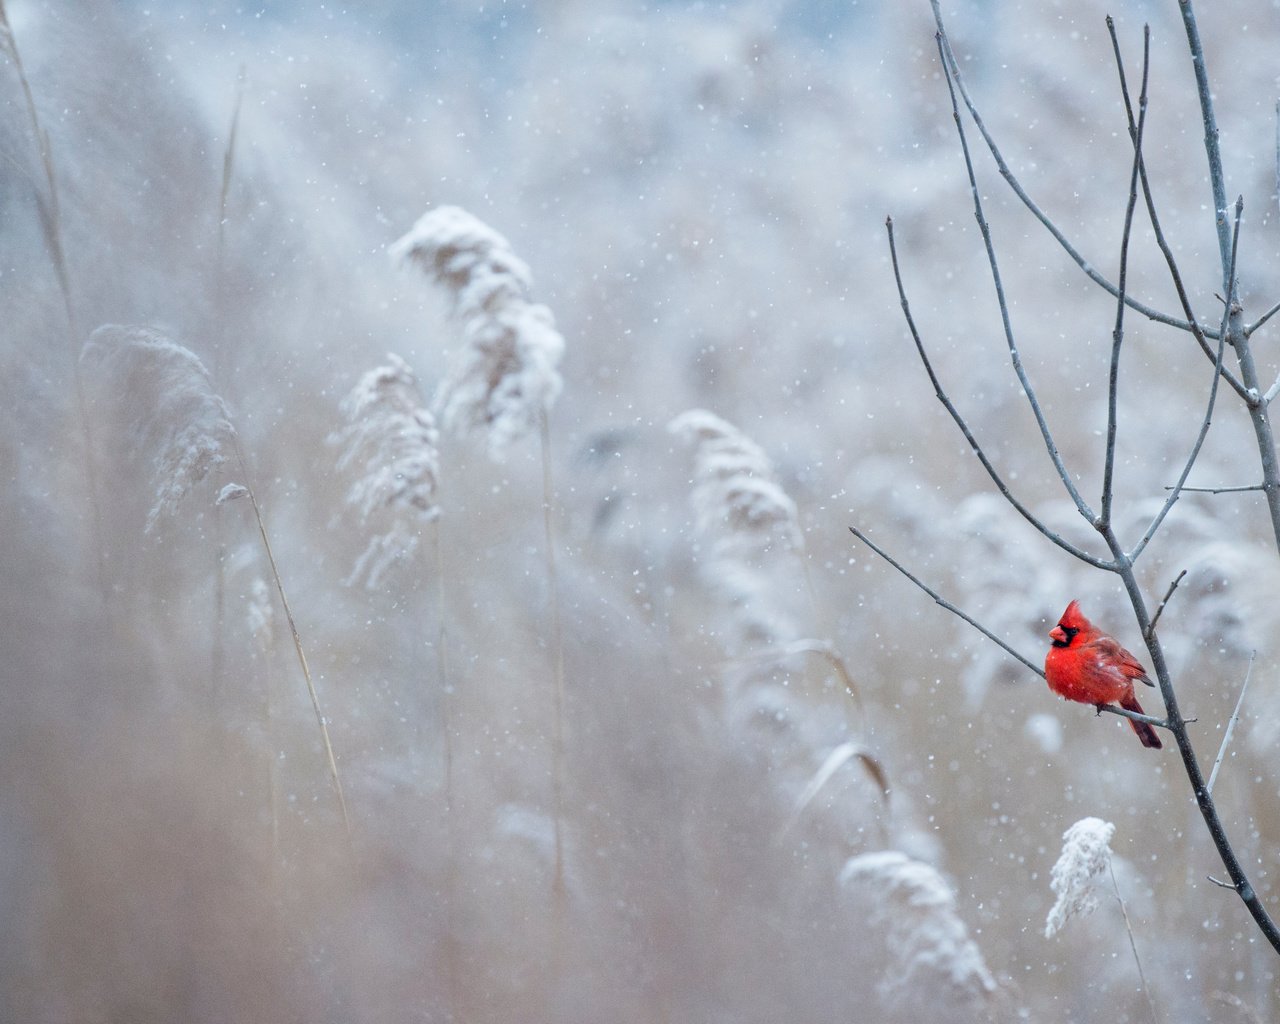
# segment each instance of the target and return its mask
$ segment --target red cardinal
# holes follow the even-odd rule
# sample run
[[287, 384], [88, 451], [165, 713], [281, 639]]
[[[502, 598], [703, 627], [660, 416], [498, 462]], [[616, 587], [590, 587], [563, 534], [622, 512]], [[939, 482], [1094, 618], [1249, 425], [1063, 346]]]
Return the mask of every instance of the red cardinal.
[[[1077, 601], [1071, 601], [1057, 625], [1049, 634], [1052, 643], [1045, 660], [1045, 673], [1049, 689], [1066, 699], [1100, 707], [1107, 704], [1117, 704], [1130, 712], [1145, 713], [1135, 696], [1134, 679], [1153, 687], [1143, 666], [1112, 637], [1097, 629], [1081, 612]], [[1161, 741], [1152, 725], [1130, 719], [1130, 723], [1145, 748], [1162, 748]]]

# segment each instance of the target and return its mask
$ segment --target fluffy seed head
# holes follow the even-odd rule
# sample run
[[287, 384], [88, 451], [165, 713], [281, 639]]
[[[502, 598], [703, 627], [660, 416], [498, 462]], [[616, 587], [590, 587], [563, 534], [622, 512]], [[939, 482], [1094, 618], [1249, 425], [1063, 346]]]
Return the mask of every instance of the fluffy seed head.
[[235, 433], [226, 404], [213, 389], [207, 370], [195, 354], [153, 327], [142, 325], [103, 325], [93, 332], [83, 349], [81, 359], [92, 388], [122, 416], [127, 443], [134, 451], [151, 455], [156, 497], [146, 519], [146, 532], [151, 533], [162, 518], [172, 515], [183, 498], [226, 460], [228, 450], [234, 446]]
[[479, 429], [487, 432], [490, 455], [499, 460], [511, 444], [535, 430], [543, 413], [553, 405], [563, 385], [558, 369], [565, 345], [548, 308], [530, 301], [531, 276], [527, 265], [514, 254], [508, 241], [482, 221], [456, 206], [443, 206], [426, 213], [390, 250], [394, 259], [417, 266], [449, 292], [455, 316], [461, 321], [466, 345], [436, 394], [435, 407], [445, 428], [463, 433]]
[[885, 928], [891, 970], [880, 983], [881, 993], [892, 1003], [908, 1003], [958, 997], [980, 1003], [995, 993], [998, 986], [958, 914], [953, 890], [933, 867], [895, 851], [880, 851], [852, 857], [839, 875], [841, 884], [863, 895], [872, 902], [872, 923]]
[[388, 521], [385, 529], [373, 535], [349, 582], [362, 577], [370, 588], [376, 587], [383, 572], [394, 563], [408, 558], [418, 546], [418, 528], [440, 516], [437, 494], [439, 479], [438, 433], [433, 415], [422, 405], [416, 377], [407, 363], [396, 354], [388, 354], [386, 363], [365, 373], [339, 406], [348, 424], [330, 437], [330, 443], [343, 447], [337, 463], [340, 470], [358, 469], [358, 475], [347, 495], [348, 504], [356, 509], [363, 524], [382, 512]]
[[1051, 889], [1058, 897], [1046, 920], [1045, 936], [1050, 937], [1059, 931], [1071, 917], [1087, 915], [1098, 906], [1097, 879], [1111, 866], [1112, 854], [1109, 844], [1115, 830], [1115, 825], [1092, 816], [1075, 822], [1065, 833], [1062, 851], [1051, 872]]

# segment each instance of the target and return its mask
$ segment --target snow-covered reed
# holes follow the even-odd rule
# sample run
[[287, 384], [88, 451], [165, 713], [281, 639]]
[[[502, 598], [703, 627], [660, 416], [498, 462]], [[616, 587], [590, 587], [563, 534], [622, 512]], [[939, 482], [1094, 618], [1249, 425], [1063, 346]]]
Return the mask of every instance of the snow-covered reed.
[[347, 583], [363, 580], [368, 588], [376, 589], [387, 569], [410, 558], [419, 547], [421, 526], [435, 521], [440, 513], [437, 497], [440, 470], [437, 427], [433, 415], [423, 406], [416, 376], [404, 359], [392, 353], [385, 364], [366, 372], [339, 406], [348, 424], [329, 439], [342, 448], [337, 467], [341, 470], [358, 469], [358, 474], [346, 497], [365, 525], [379, 512], [386, 512], [385, 525], [371, 536]]
[[719, 549], [771, 546], [775, 541], [796, 549], [802, 545], [796, 505], [779, 483], [772, 463], [762, 448], [735, 426], [705, 409], [691, 409], [671, 420], [668, 430], [694, 445], [695, 467], [691, 497], [699, 530], [712, 538]]
[[93, 381], [95, 392], [108, 398], [122, 416], [127, 445], [135, 452], [151, 455], [154, 496], [144, 528], [152, 533], [161, 521], [172, 514], [190, 491], [226, 461], [234, 447], [235, 433], [225, 401], [215, 392], [204, 364], [195, 354], [150, 325], [103, 325], [94, 331], [83, 349], [81, 360]]
[[455, 206], [441, 206], [426, 213], [390, 250], [396, 261], [414, 264], [449, 293], [455, 315], [462, 322], [465, 344], [450, 373], [441, 383], [434, 404], [444, 428], [455, 432], [486, 431], [490, 455], [496, 459], [514, 442], [539, 429], [541, 421], [560, 393], [563, 383], [558, 369], [565, 346], [548, 307], [530, 301], [531, 273], [503, 236], [467, 211]]
[[[148, 532], [174, 512], [183, 498], [234, 454], [242, 472], [246, 469], [226, 403], [214, 390], [205, 366], [193, 352], [148, 325], [105, 325], [94, 331], [82, 352], [82, 363], [92, 370], [95, 386], [120, 420], [129, 449], [143, 457], [150, 453], [156, 494], [145, 525]], [[220, 505], [247, 496], [288, 623], [322, 740], [345, 827], [351, 831], [345, 798], [326, 722], [298, 630], [289, 605], [257, 497], [249, 484], [227, 483], [215, 499]]]
[[697, 531], [709, 543], [709, 557], [700, 564], [703, 577], [728, 607], [742, 647], [748, 648], [798, 639], [797, 628], [778, 601], [777, 582], [766, 566], [774, 552], [802, 549], [802, 538], [796, 505], [777, 481], [775, 469], [763, 449], [732, 424], [708, 411], [694, 408], [672, 419], [667, 429], [694, 447], [694, 467], [690, 497]]
[[465, 344], [453, 367], [439, 387], [433, 404], [444, 429], [459, 433], [484, 430], [491, 458], [501, 460], [511, 444], [535, 432], [540, 439], [543, 482], [543, 516], [551, 610], [550, 645], [554, 657], [553, 762], [555, 857], [554, 889], [559, 907], [565, 892], [563, 820], [564, 700], [564, 647], [552, 515], [553, 500], [548, 413], [563, 387], [559, 367], [565, 345], [549, 308], [531, 301], [532, 276], [527, 265], [515, 253], [506, 238], [467, 211], [447, 204], [425, 213], [389, 250], [397, 262], [414, 264], [449, 293], [455, 317], [462, 323]]
[[971, 1004], [977, 1009], [997, 993], [997, 983], [957, 911], [955, 896], [949, 885], [934, 868], [897, 851], [877, 851], [856, 856], [847, 861], [840, 875], [841, 886], [858, 892], [871, 905], [871, 926], [883, 929], [890, 967], [878, 986], [883, 997], [893, 1006], [942, 1005], [941, 1000]]
[[1112, 853], [1109, 844], [1115, 830], [1115, 825], [1095, 817], [1087, 817], [1076, 822], [1064, 833], [1061, 854], [1052, 869], [1050, 886], [1057, 898], [1046, 919], [1045, 936], [1050, 937], [1057, 933], [1071, 918], [1090, 914], [1098, 906], [1098, 879], [1111, 868]]

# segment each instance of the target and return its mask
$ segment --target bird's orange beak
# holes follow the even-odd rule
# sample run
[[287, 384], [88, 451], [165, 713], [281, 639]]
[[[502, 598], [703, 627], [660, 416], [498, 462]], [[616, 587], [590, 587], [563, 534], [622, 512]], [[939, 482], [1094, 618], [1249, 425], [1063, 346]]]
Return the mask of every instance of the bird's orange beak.
[[1059, 623], [1048, 634], [1051, 640], [1058, 642], [1065, 642], [1067, 639], [1067, 635]]

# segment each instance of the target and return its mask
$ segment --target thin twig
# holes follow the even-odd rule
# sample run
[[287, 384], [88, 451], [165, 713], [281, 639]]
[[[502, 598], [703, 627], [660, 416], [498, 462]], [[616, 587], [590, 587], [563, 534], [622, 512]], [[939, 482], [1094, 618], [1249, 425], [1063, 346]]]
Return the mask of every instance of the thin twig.
[[[1203, 353], [1212, 362], [1219, 363], [1206, 337], [1222, 338], [1223, 334], [1221, 327], [1216, 335], [1201, 326], [1192, 308], [1173, 250], [1166, 237], [1157, 211], [1144, 157], [1140, 156], [1138, 165], [1145, 203], [1155, 240], [1164, 258], [1189, 329]], [[1114, 20], [1108, 15], [1106, 22], [1112, 45], [1131, 140], [1136, 140], [1137, 128]], [[1219, 365], [1218, 371], [1242, 399], [1248, 400], [1246, 389], [1229, 369]], [[1149, 39], [1149, 29], [1145, 29], [1144, 38]]]
[[[850, 532], [874, 552], [931, 598], [941, 607], [962, 619], [1039, 677], [1045, 678], [1044, 670], [1019, 652], [971, 616], [941, 596], [855, 527], [849, 526]], [[1164, 729], [1171, 727], [1167, 721], [1112, 705], [1095, 706], [1097, 713], [1106, 712]]]
[[1269, 308], [1256, 320], [1251, 324], [1245, 327], [1244, 332], [1246, 337], [1251, 336], [1255, 331], [1261, 327], [1280, 310], [1280, 301]]
[[1235, 727], [1238, 720], [1248, 687], [1257, 651], [1251, 653], [1249, 663], [1238, 700], [1232, 715], [1227, 724], [1221, 746], [1211, 772], [1207, 785], [1207, 791], [1211, 794], [1213, 790], [1219, 770], [1224, 758]]
[[[1244, 485], [1212, 488], [1208, 487], [1196, 487], [1184, 486], [1181, 490], [1185, 493], [1205, 493], [1214, 495], [1228, 493], [1236, 493], [1265, 490], [1265, 485], [1260, 484]], [[1173, 486], [1166, 486], [1164, 490], [1173, 490]]]
[[[1218, 393], [1226, 341], [1228, 335], [1227, 326], [1232, 304], [1229, 300], [1224, 309], [1222, 330], [1219, 336], [1213, 377], [1205, 413], [1198, 434], [1178, 479], [1162, 507], [1152, 521], [1144, 535], [1127, 556], [1130, 563], [1135, 562], [1155, 534], [1178, 499], [1202, 448], [1210, 427]], [[1235, 262], [1238, 250], [1239, 229], [1243, 208], [1243, 199], [1241, 195], [1236, 202], [1234, 227], [1231, 254], [1229, 299], [1234, 298], [1235, 278]]]
[[1170, 729], [1171, 727], [1168, 720], [1138, 712], [1132, 712], [1124, 708], [1108, 704], [1095, 708], [1099, 713], [1105, 712], [1117, 715], [1133, 721], [1145, 723], [1157, 728]]
[[[939, 6], [938, 0], [931, 0], [935, 21], [945, 52], [944, 64], [960, 92], [970, 116], [983, 138], [1001, 175], [1024, 206], [1049, 232], [1068, 255], [1088, 277], [1114, 297], [1119, 297], [1117, 288], [1097, 271], [1074, 247], [1063, 233], [1033, 200], [1010, 169], [993, 137], [989, 131], [970, 95], [946, 33]], [[1163, 313], [1130, 297], [1126, 301], [1131, 308], [1152, 320], [1184, 330], [1192, 330], [1192, 324]]]
[[1113, 481], [1116, 445], [1119, 368], [1122, 343], [1128, 270], [1129, 247], [1133, 220], [1137, 202], [1139, 173], [1142, 166], [1142, 143], [1148, 106], [1149, 51], [1150, 35], [1149, 26], [1144, 26], [1143, 68], [1138, 120], [1133, 137], [1134, 156], [1123, 224], [1117, 285], [1118, 297], [1109, 370], [1108, 415], [1102, 492], [1100, 506], [1100, 520], [1102, 524], [1110, 524], [1113, 498]]
[[[1213, 105], [1213, 96], [1208, 77], [1205, 52], [1200, 38], [1192, 0], [1179, 0], [1194, 71], [1205, 134], [1205, 143], [1223, 275], [1223, 289], [1230, 297], [1236, 291], [1234, 245], [1227, 222], [1225, 179], [1219, 144], [1219, 132]], [[1270, 520], [1278, 549], [1280, 549], [1280, 460], [1277, 456], [1276, 441], [1263, 396], [1263, 390], [1244, 325], [1242, 311], [1238, 303], [1228, 302], [1227, 314], [1230, 333], [1229, 340], [1235, 352], [1250, 418], [1257, 442]], [[1280, 928], [1273, 943], [1280, 949]], [[1251, 908], [1257, 918], [1261, 903]]]
[[1275, 151], [1273, 200], [1277, 205], [1277, 209], [1280, 210], [1280, 101], [1278, 99], [1275, 110]]
[[1219, 879], [1212, 875], [1207, 875], [1206, 877], [1208, 881], [1218, 887], [1232, 891], [1236, 891], [1237, 887], [1233, 884]]
[[1152, 618], [1148, 628], [1151, 634], [1154, 635], [1159, 620], [1165, 608], [1182, 579], [1186, 576], [1188, 570], [1183, 568], [1171, 583], [1159, 604]]
[[1252, 886], [1226, 832], [1215, 803], [1206, 785], [1201, 767], [1179, 708], [1176, 693], [1159, 638], [1151, 630], [1143, 596], [1132, 563], [1126, 561], [1113, 529], [1109, 528], [1102, 534], [1119, 565], [1117, 573], [1128, 595], [1141, 633], [1145, 639], [1166, 711], [1168, 727], [1176, 742], [1186, 776], [1209, 834], [1242, 902], [1273, 949], [1280, 953], [1280, 930]]
[[1153, 1024], [1158, 1024], [1159, 1019], [1138, 952], [1130, 918], [1127, 911], [1126, 903], [1120, 893], [1115, 874], [1113, 862], [1108, 858], [1108, 867], [1113, 884], [1114, 893], [1121, 910], [1138, 974], [1141, 988], [1146, 1000]]
[[1044, 670], [1035, 664], [976, 620], [940, 595], [907, 569], [855, 527], [849, 526], [850, 532], [884, 560], [934, 600], [935, 603], [962, 619], [1038, 676], [1044, 678]]
[[1204, 139], [1215, 212], [1215, 220], [1224, 280], [1224, 290], [1231, 290], [1231, 283], [1227, 275], [1232, 242], [1228, 226], [1225, 181], [1219, 145], [1219, 132], [1214, 111], [1203, 46], [1200, 39], [1195, 15], [1191, 0], [1178, 0], [1191, 53], [1204, 131]]
[[1045, 524], [1013, 494], [981, 446], [962, 415], [946, 393], [932, 365], [913, 317], [903, 283], [897, 254], [893, 222], [891, 216], [886, 222], [892, 267], [901, 307], [920, 359], [931, 381], [936, 396], [959, 428], [972, 450], [1000, 493], [1019, 514], [1039, 532], [1052, 542], [1078, 559], [1103, 570], [1111, 568], [1110, 564], [1072, 544]]
[[980, 229], [995, 290], [1004, 334], [1013, 367], [1035, 418], [1048, 454], [1061, 481], [1083, 518], [1096, 525], [1097, 517], [1085, 501], [1065, 467], [1030, 380], [1024, 369], [1014, 336], [1007, 302], [989, 225], [985, 217], [975, 172], [957, 101], [956, 88], [945, 52], [945, 42], [940, 31], [936, 39], [951, 101], [953, 116], [961, 147], [974, 205], [974, 214]]

